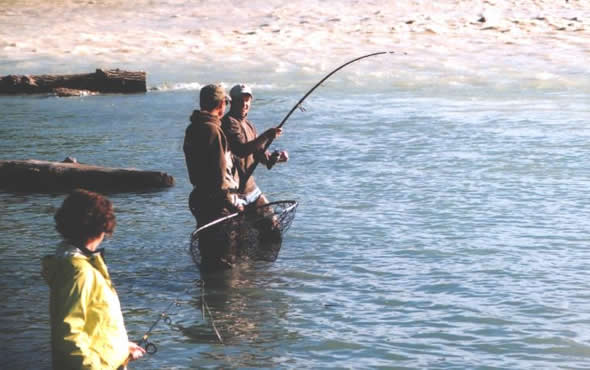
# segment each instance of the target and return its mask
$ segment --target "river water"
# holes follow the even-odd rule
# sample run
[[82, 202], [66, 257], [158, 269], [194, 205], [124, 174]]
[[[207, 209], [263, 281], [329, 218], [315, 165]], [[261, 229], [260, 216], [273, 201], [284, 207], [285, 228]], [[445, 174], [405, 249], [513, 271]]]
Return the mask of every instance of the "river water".
[[[278, 1], [255, 2], [241, 11], [250, 12], [246, 27], [258, 25], [254, 34], [262, 58], [242, 64], [225, 49], [231, 69], [224, 69], [208, 48], [197, 54], [194, 44], [215, 36], [254, 55], [247, 41], [231, 39], [235, 27], [208, 5], [177, 2], [141, 2], [140, 19], [127, 18], [128, 5], [96, 13], [99, 4], [68, 1], [37, 7], [19, 0], [0, 11], [0, 21], [8, 32], [0, 34], [0, 73], [83, 72], [106, 61], [125, 61], [117, 67], [148, 69], [150, 91], [146, 94], [90, 96], [64, 99], [47, 96], [0, 97], [0, 159], [61, 160], [70, 155], [84, 163], [164, 171], [175, 177], [177, 185], [164, 191], [107, 194], [115, 205], [118, 223], [113, 237], [105, 242], [108, 266], [120, 297], [130, 339], [139, 339], [165, 308], [179, 300], [169, 312], [172, 324], [158, 323], [151, 337], [159, 352], [131, 364], [136, 369], [209, 368], [399, 368], [480, 369], [590, 368], [590, 259], [589, 255], [590, 203], [590, 71], [579, 56], [588, 56], [588, 46], [580, 46], [580, 37], [588, 34], [588, 6], [572, 0], [570, 10], [543, 2], [535, 2], [546, 20], [578, 17], [583, 31], [570, 30], [547, 47], [540, 47], [553, 37], [533, 27], [535, 16], [520, 8], [505, 16], [531, 20], [532, 33], [538, 33], [539, 49], [528, 42], [508, 53], [509, 44], [475, 55], [466, 47], [448, 54], [448, 35], [464, 41], [448, 24], [443, 1], [428, 18], [421, 2], [404, 2], [406, 17], [392, 18], [398, 30], [430, 19], [431, 33], [399, 39], [391, 45], [376, 37], [366, 49], [327, 46], [326, 53], [317, 53], [330, 35], [347, 42], [359, 3], [344, 0], [338, 22], [327, 2], [312, 2], [319, 10], [303, 19], [293, 8]], [[270, 200], [295, 199], [300, 204], [277, 261], [245, 266], [198, 286], [201, 275], [187, 252], [195, 223], [186, 205], [190, 188], [182, 151], [183, 135], [201, 85], [214, 81], [252, 83], [255, 98], [250, 117], [260, 131], [277, 124], [312, 84], [341, 63], [365, 53], [383, 49], [397, 53], [368, 59], [344, 69], [317, 90], [285, 125], [284, 134], [272, 147], [289, 151], [291, 160], [269, 171], [259, 166], [254, 175]], [[60, 242], [52, 217], [65, 195], [0, 192], [0, 352], [5, 368], [50, 369], [48, 289], [40, 275], [40, 260]], [[150, 39], [165, 53], [147, 57], [129, 45], [128, 51], [107, 50], [115, 41], [96, 31], [117, 8], [130, 27], [113, 28]], [[40, 33], [41, 41], [29, 37], [35, 26], [27, 24], [27, 14], [40, 16], [39, 27], [51, 25], [52, 11], [86, 20], [87, 34], [65, 33], [63, 38]], [[165, 35], [179, 35], [187, 16], [207, 21], [207, 32], [185, 33], [189, 47], [165, 45]], [[272, 36], [295, 42], [299, 26], [318, 37], [306, 44], [291, 44], [294, 54], [282, 55]], [[484, 36], [468, 44], [483, 50], [515, 32], [502, 32], [502, 16], [495, 36]], [[374, 15], [380, 5], [384, 17], [400, 11], [369, 1], [358, 13]], [[69, 47], [76, 58], [69, 62], [58, 56], [62, 47]], [[195, 53], [184, 59], [174, 59], [189, 49]], [[454, 13], [468, 14], [464, 3]], [[370, 21], [375, 34], [382, 23]], [[203, 318], [203, 302], [210, 310]], [[213, 324], [224, 342], [216, 337]]]

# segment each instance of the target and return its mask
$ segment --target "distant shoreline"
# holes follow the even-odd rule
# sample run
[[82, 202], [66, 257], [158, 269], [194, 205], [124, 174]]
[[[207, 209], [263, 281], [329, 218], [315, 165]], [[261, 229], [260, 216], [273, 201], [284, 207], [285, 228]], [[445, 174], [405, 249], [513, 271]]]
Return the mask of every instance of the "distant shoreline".
[[353, 72], [365, 79], [398, 81], [416, 76], [417, 81], [450, 74], [454, 83], [470, 82], [473, 78], [496, 79], [508, 74], [511, 79], [526, 70], [529, 75], [523, 78], [560, 79], [590, 74], [590, 65], [579, 62], [590, 55], [590, 2], [578, 0], [565, 1], [543, 0], [466, 1], [444, 0], [431, 5], [413, 1], [365, 3], [348, 0], [329, 2], [303, 1], [294, 2], [270, 0], [263, 5], [246, 3], [237, 7], [217, 7], [205, 4], [179, 4], [171, 0], [151, 4], [146, 0], [130, 3], [116, 1], [93, 2], [83, 5], [73, 0], [62, 0], [57, 5], [52, 1], [30, 4], [14, 4], [0, 11], [0, 21], [5, 31], [0, 37], [0, 75], [36, 73], [76, 73], [99, 66], [103, 68], [120, 67], [130, 70], [146, 70], [156, 82], [203, 82], [213, 80], [237, 81], [246, 79], [256, 84], [278, 79], [283, 81], [315, 79], [338, 64], [356, 56], [376, 51], [391, 50], [408, 54], [381, 65], [359, 64]]

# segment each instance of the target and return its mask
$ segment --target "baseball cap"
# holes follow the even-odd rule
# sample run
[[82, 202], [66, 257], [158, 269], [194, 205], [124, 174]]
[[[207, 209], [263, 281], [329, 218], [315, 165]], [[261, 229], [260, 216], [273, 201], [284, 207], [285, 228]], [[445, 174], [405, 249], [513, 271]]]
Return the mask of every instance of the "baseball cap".
[[228, 103], [232, 99], [226, 94], [225, 90], [221, 84], [210, 84], [201, 88], [200, 97], [201, 105], [206, 102], [206, 105], [210, 105], [215, 106], [220, 102], [225, 99]]
[[251, 89], [248, 85], [242, 84], [238, 84], [234, 86], [233, 86], [230, 91], [230, 96], [233, 98], [238, 98], [245, 94], [250, 95], [253, 99], [253, 94]]

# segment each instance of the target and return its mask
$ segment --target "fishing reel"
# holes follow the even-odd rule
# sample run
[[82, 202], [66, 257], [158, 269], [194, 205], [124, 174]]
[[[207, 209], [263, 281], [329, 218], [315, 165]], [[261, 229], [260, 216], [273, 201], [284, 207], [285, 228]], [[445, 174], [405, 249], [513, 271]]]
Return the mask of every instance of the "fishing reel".
[[151, 355], [155, 354], [157, 352], [157, 348], [156, 345], [151, 342], [142, 339], [142, 340], [139, 341], [138, 345], [144, 348], [146, 352], [147, 353]]
[[[268, 169], [270, 169], [277, 163], [278, 163], [281, 158], [281, 155], [282, 151], [280, 150], [274, 150], [270, 155], [267, 161], [266, 165]], [[285, 160], [281, 160], [282, 163]]]

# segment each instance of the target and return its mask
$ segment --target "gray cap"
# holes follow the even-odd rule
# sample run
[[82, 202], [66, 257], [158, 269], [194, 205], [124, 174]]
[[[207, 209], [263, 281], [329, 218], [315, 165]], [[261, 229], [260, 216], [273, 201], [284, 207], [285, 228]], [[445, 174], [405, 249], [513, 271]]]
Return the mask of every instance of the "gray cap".
[[250, 95], [253, 99], [253, 94], [251, 89], [248, 85], [242, 84], [238, 84], [234, 86], [233, 86], [230, 91], [230, 96], [233, 98], [239, 98], [243, 95], [245, 94]]

